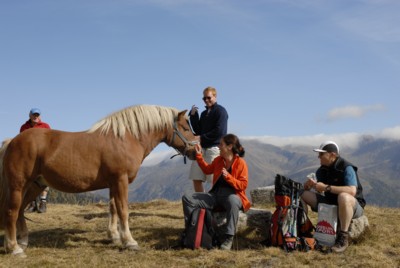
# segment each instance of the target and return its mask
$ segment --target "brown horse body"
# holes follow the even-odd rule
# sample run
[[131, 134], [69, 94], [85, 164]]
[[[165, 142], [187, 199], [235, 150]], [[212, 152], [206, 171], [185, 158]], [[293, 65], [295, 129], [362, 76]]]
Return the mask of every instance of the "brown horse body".
[[61, 191], [73, 193], [83, 192], [106, 188], [110, 188], [110, 218], [108, 230], [109, 237], [115, 242], [122, 242], [123, 246], [129, 249], [138, 249], [138, 245], [130, 233], [128, 222], [128, 186], [135, 178], [143, 160], [159, 143], [163, 142], [192, 159], [195, 153], [193, 145], [196, 139], [190, 129], [185, 110], [179, 113], [176, 109], [157, 106], [134, 106], [115, 113], [100, 121], [88, 131], [82, 132], [68, 132], [46, 129], [30, 129], [16, 136], [6, 147], [3, 160], [3, 172], [0, 183], [0, 190], [1, 222], [5, 230], [5, 239], [4, 243], [6, 250], [14, 254], [24, 254], [23, 250], [28, 244], [28, 231], [24, 216], [24, 207], [37, 196], [46, 185]]

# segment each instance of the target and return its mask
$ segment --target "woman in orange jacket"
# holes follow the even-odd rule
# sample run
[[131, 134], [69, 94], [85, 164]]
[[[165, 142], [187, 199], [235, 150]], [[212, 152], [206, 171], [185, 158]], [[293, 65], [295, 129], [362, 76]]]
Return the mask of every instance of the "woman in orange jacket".
[[250, 202], [245, 193], [248, 183], [248, 166], [243, 158], [245, 151], [236, 135], [228, 134], [222, 138], [219, 146], [220, 150], [220, 155], [214, 159], [212, 163], [208, 164], [202, 157], [200, 144], [196, 144], [196, 159], [200, 167], [205, 174], [213, 174], [213, 185], [211, 189], [208, 193], [201, 193], [185, 194], [182, 198], [185, 221], [186, 227], [193, 209], [200, 208], [213, 209], [216, 207], [221, 207], [226, 210], [227, 220], [227, 224], [225, 232], [225, 237], [221, 245], [221, 249], [230, 250], [233, 242], [233, 237], [235, 233], [239, 215], [239, 210], [247, 211], [251, 206]]

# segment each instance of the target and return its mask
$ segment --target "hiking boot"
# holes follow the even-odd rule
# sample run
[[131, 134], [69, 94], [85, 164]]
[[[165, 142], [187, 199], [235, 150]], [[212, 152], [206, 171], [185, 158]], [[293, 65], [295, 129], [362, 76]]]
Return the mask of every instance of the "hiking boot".
[[38, 213], [45, 213], [47, 211], [46, 202], [46, 201], [41, 200], [38, 208]]
[[337, 253], [341, 253], [345, 251], [347, 248], [349, 244], [349, 236], [348, 232], [340, 231], [336, 240], [335, 245], [331, 248], [333, 252]]
[[37, 210], [36, 203], [37, 202], [33, 201], [31, 202], [30, 202], [25, 211], [25, 212], [30, 213], [35, 212]]
[[231, 250], [233, 242], [233, 237], [235, 237], [231, 235], [227, 235], [227, 237], [223, 243], [221, 245], [220, 249], [223, 250]]

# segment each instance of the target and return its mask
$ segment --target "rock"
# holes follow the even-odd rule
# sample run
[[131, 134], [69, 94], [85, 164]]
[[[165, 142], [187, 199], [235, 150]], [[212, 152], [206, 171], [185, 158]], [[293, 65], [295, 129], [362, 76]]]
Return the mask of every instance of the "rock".
[[260, 205], [271, 204], [275, 204], [275, 197], [274, 199], [275, 193], [275, 186], [268, 186], [264, 187], [261, 187], [254, 189], [250, 191], [250, 195], [252, 200], [253, 205]]
[[[271, 219], [272, 215], [271, 211], [265, 209], [251, 208], [245, 213], [240, 210], [238, 222], [237, 230], [243, 232], [247, 232], [256, 231], [261, 237], [265, 239], [269, 237]], [[214, 218], [216, 221], [219, 228], [217, 229], [223, 230], [222, 226], [226, 224], [226, 212], [214, 212]]]
[[352, 220], [350, 226], [349, 230], [349, 234], [350, 238], [354, 241], [356, 241], [361, 238], [361, 237], [369, 228], [369, 222], [367, 216], [364, 215], [360, 217]]

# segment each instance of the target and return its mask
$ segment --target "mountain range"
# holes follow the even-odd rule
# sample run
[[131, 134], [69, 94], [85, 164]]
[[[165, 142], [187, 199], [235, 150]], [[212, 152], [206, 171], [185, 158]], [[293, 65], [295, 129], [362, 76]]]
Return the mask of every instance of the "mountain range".
[[[358, 167], [358, 172], [364, 191], [364, 196], [368, 204], [372, 204], [385, 207], [400, 207], [398, 176], [400, 172], [400, 141], [364, 135], [359, 137], [356, 146], [341, 146], [341, 156]], [[315, 172], [319, 165], [318, 154], [312, 151], [313, 147], [309, 145], [297, 143], [280, 145], [274, 145], [257, 138], [246, 138], [241, 140], [242, 144], [246, 151], [244, 158], [249, 166], [249, 182], [247, 193], [249, 197], [252, 189], [273, 185], [276, 174], [281, 174], [299, 182], [303, 182], [308, 174]], [[129, 187], [129, 202], [142, 202], [160, 198], [170, 200], [179, 200], [184, 193], [193, 191], [192, 183], [188, 178], [191, 161], [184, 162], [181, 156], [170, 159], [171, 154], [163, 153], [157, 161], [146, 161], [140, 169], [137, 177]], [[108, 189], [95, 192], [108, 198]], [[154, 157], [152, 153], [148, 158]]]

